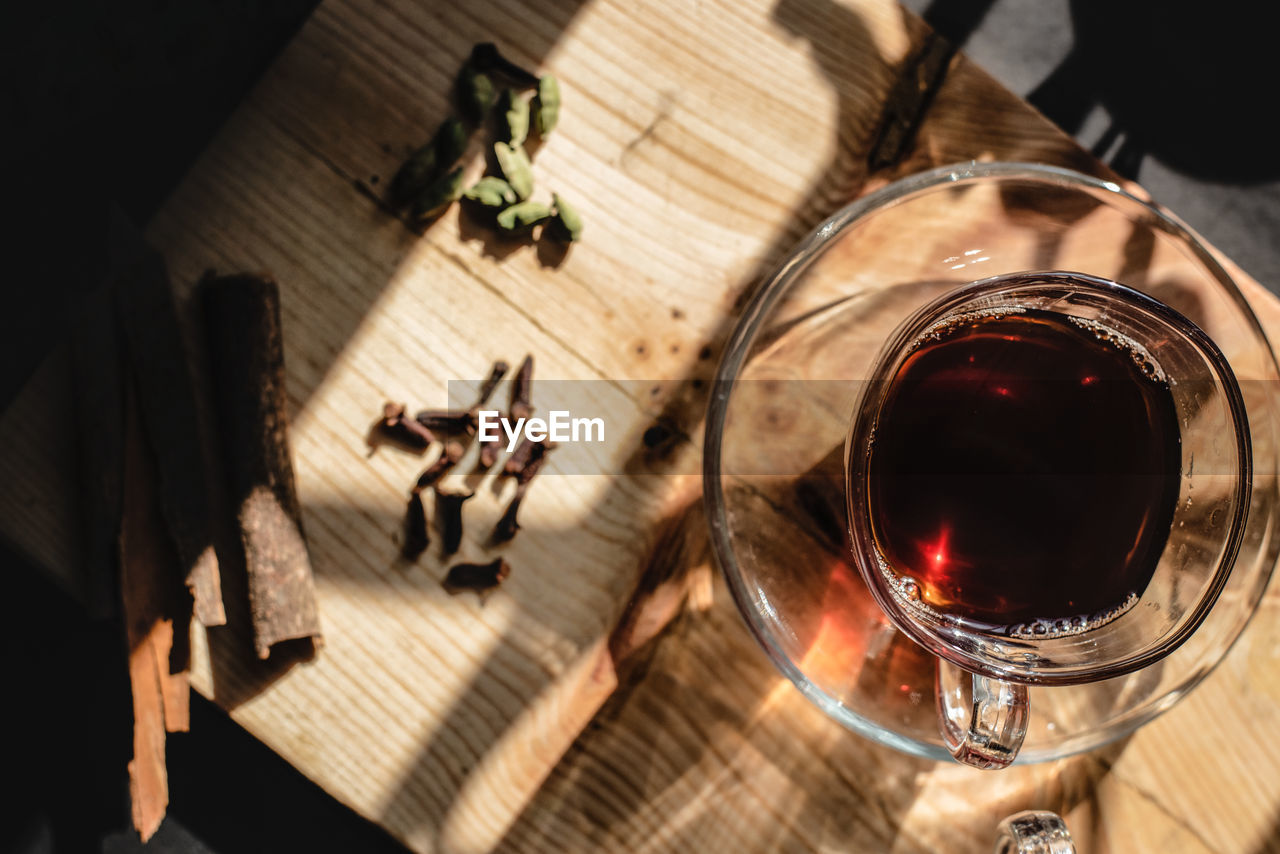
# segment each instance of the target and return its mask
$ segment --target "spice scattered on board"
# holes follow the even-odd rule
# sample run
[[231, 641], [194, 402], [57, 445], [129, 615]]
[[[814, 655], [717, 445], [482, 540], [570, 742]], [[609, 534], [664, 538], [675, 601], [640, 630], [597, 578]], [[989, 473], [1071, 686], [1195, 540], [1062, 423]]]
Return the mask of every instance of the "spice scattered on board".
[[504, 179], [496, 176], [484, 176], [463, 193], [463, 198], [476, 203], [485, 207], [501, 210], [516, 203], [519, 199], [513, 187]]
[[309, 639], [313, 646], [320, 646], [321, 636], [311, 565], [304, 535], [287, 434], [287, 408], [278, 286], [271, 278], [244, 274], [206, 277], [200, 284], [212, 369], [212, 386], [221, 448], [247, 571], [255, 650], [260, 658], [267, 659], [273, 646], [284, 641]]
[[435, 439], [433, 433], [415, 419], [406, 417], [407, 405], [389, 402], [384, 405], [382, 420], [377, 425], [378, 435], [383, 439], [399, 444], [414, 450], [426, 450]]
[[455, 168], [447, 174], [436, 179], [417, 196], [410, 209], [410, 217], [415, 222], [421, 222], [435, 218], [442, 214], [455, 202], [461, 198], [463, 191], [463, 172], [461, 168]]
[[533, 359], [531, 355], [527, 355], [522, 361], [513, 382], [510, 406], [510, 417], [514, 419], [527, 418], [533, 411], [530, 401], [532, 385]]
[[583, 228], [582, 220], [576, 210], [572, 207], [558, 194], [553, 194], [553, 226], [566, 242], [574, 242], [580, 239]]
[[445, 589], [452, 594], [469, 591], [485, 594], [493, 590], [510, 575], [511, 567], [504, 558], [498, 557], [486, 564], [472, 563], [459, 563], [451, 567], [442, 583]]
[[435, 489], [435, 505], [438, 523], [443, 535], [442, 551], [446, 556], [456, 553], [461, 543], [463, 532], [462, 510], [463, 504], [475, 496], [475, 492], [460, 493], [441, 490], [438, 485]]
[[[549, 202], [534, 200], [535, 185], [529, 145], [531, 132], [542, 142], [550, 135], [560, 120], [561, 94], [558, 81], [552, 75], [537, 76], [504, 57], [493, 43], [476, 44], [458, 72], [454, 85], [455, 104], [462, 118], [450, 117], [443, 122], [431, 140], [414, 151], [401, 166], [388, 187], [387, 202], [396, 208], [408, 208], [410, 221], [416, 225], [436, 219], [461, 198], [491, 218], [492, 224], [507, 237], [530, 240], [543, 237], [566, 245], [581, 239], [583, 229], [580, 214], [557, 193]], [[467, 188], [463, 187], [463, 170], [456, 166], [465, 152], [470, 135], [478, 128], [492, 139], [492, 171]]]
[[416, 560], [426, 549], [430, 542], [427, 530], [426, 512], [419, 490], [415, 489], [411, 493], [407, 507], [404, 526], [404, 541], [402, 549], [403, 556], [410, 561]]
[[[177, 563], [194, 601], [194, 614], [207, 627], [226, 623], [218, 561], [212, 545], [213, 512], [205, 476], [212, 473], [202, 423], [198, 413], [197, 396], [170, 281], [163, 258], [119, 220], [112, 223], [120, 268], [111, 289], [121, 360], [103, 351], [86, 356], [101, 365], [96, 377], [109, 381], [108, 370], [117, 361], [136, 391], [134, 398], [143, 427], [142, 434], [151, 457], [166, 527], [176, 549]], [[93, 431], [107, 429], [109, 438], [119, 427], [102, 421], [110, 416], [110, 405], [107, 412], [87, 413], [86, 428]], [[93, 396], [102, 403], [102, 394], [119, 393], [118, 388], [97, 390]], [[116, 499], [108, 502], [113, 512], [119, 512]], [[118, 517], [108, 522], [112, 528]]]
[[469, 434], [475, 431], [474, 416], [468, 411], [436, 410], [422, 410], [415, 415], [414, 420], [428, 430], [450, 433], [464, 432]]
[[506, 58], [499, 51], [493, 42], [484, 42], [474, 45], [468, 61], [469, 65], [482, 72], [489, 73], [503, 78], [510, 84], [518, 88], [525, 89], [538, 85], [539, 78]]
[[392, 180], [389, 190], [389, 199], [395, 206], [411, 203], [435, 181], [454, 167], [465, 152], [469, 134], [463, 123], [456, 118], [450, 117], [443, 122], [431, 140], [417, 150], [406, 160]]
[[534, 97], [531, 105], [536, 128], [540, 136], [544, 137], [551, 133], [559, 120], [560, 98], [560, 92], [558, 82], [555, 77], [548, 75], [539, 79], [537, 93]]
[[531, 160], [522, 145], [498, 141], [493, 146], [496, 162], [503, 176], [520, 201], [528, 200], [534, 189]]
[[500, 95], [497, 108], [500, 118], [498, 133], [501, 140], [513, 146], [521, 146], [527, 140], [530, 124], [530, 103], [512, 88], [506, 88]]
[[544, 442], [531, 442], [523, 460], [516, 466], [507, 465], [505, 472], [514, 476], [518, 485], [514, 495], [494, 529], [491, 540], [496, 544], [506, 542], [513, 539], [520, 527], [517, 516], [530, 483], [544, 464], [547, 453], [555, 447], [554, 443]]
[[502, 360], [496, 360], [492, 366], [489, 374], [481, 385], [477, 401], [469, 410], [474, 418], [479, 409], [487, 404], [490, 397], [509, 369], [508, 363]]
[[531, 232], [534, 227], [550, 219], [552, 215], [551, 209], [540, 203], [533, 201], [523, 201], [509, 207], [497, 214], [496, 220], [500, 228], [513, 235], [525, 234]]
[[[422, 410], [413, 419], [405, 419], [406, 405], [394, 403], [384, 405], [383, 430], [402, 431], [404, 423], [411, 422], [431, 437], [426, 447], [440, 446], [441, 450], [433, 462], [424, 469], [410, 488], [403, 528], [402, 556], [409, 561], [417, 561], [432, 542], [427, 530], [430, 515], [441, 534], [440, 552], [444, 557], [456, 553], [463, 543], [465, 504], [477, 494], [474, 490], [460, 491], [444, 486], [444, 478], [462, 459], [468, 446], [476, 437], [478, 416], [510, 369], [507, 361], [497, 360], [480, 386], [476, 401], [466, 410]], [[522, 440], [504, 462], [499, 475], [515, 478], [517, 489], [486, 545], [496, 547], [511, 540], [520, 528], [516, 516], [534, 477], [555, 445], [551, 442]], [[512, 567], [503, 559], [484, 564], [460, 563], [453, 568], [441, 583], [452, 593], [471, 590], [484, 594], [497, 587], [510, 573]], [[533, 357], [525, 356], [512, 378], [508, 416], [513, 419], [526, 418], [532, 413]], [[472, 474], [489, 472], [496, 465], [503, 446], [499, 441], [481, 442], [477, 468]], [[433, 512], [429, 514], [420, 494], [429, 488], [434, 490]], [[407, 451], [419, 451], [418, 444], [399, 440], [395, 445]]]
[[434, 463], [426, 468], [419, 476], [412, 492], [418, 493], [434, 485], [460, 460], [464, 453], [464, 448], [459, 442], [451, 441], [445, 444], [441, 454]]

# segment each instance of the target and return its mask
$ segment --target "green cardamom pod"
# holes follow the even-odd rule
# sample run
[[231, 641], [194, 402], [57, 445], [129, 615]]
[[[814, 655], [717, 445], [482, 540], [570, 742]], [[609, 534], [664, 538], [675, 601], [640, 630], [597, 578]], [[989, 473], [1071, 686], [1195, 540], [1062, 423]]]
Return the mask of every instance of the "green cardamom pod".
[[437, 171], [436, 147], [433, 140], [415, 151], [402, 165], [393, 178], [389, 190], [389, 200], [396, 206], [402, 205], [410, 201], [428, 185], [436, 177]]
[[430, 184], [415, 200], [410, 212], [413, 220], [420, 221], [431, 219], [441, 214], [462, 195], [462, 168], [457, 168]]
[[549, 74], [540, 78], [538, 82], [538, 91], [533, 100], [533, 108], [536, 127], [540, 136], [544, 137], [551, 133], [558, 122], [560, 103], [560, 92], [557, 79]]
[[398, 206], [412, 201], [445, 171], [453, 167], [465, 152], [468, 135], [466, 128], [457, 118], [451, 117], [440, 125], [431, 141], [414, 152], [399, 169], [391, 182], [389, 196], [391, 202]]
[[497, 225], [506, 232], [522, 232], [550, 218], [552, 212], [546, 205], [531, 201], [523, 201], [509, 207], [499, 213], [497, 217]]
[[533, 189], [533, 179], [531, 162], [523, 147], [518, 145], [509, 145], [503, 142], [496, 142], [494, 148], [496, 161], [506, 180], [521, 200], [529, 199]]
[[474, 66], [470, 61], [461, 67], [456, 83], [456, 90], [459, 106], [465, 118], [473, 124], [481, 124], [495, 101], [495, 88], [489, 76]]
[[468, 62], [479, 70], [486, 72], [495, 72], [505, 77], [520, 88], [531, 88], [537, 85], [538, 80], [536, 76], [502, 56], [495, 45], [491, 41], [474, 45]]
[[528, 136], [530, 113], [529, 102], [523, 98], [514, 89], [508, 88], [502, 92], [498, 102], [498, 113], [501, 118], [497, 136], [513, 146], [522, 145]]
[[557, 194], [553, 194], [554, 216], [553, 222], [555, 227], [553, 234], [567, 242], [574, 242], [580, 239], [583, 228], [581, 217], [575, 209], [567, 203]]
[[441, 125], [433, 139], [436, 151], [437, 162], [441, 170], [452, 168], [465, 153], [469, 134], [464, 124], [457, 118], [451, 116]]
[[463, 198], [476, 202], [487, 207], [504, 208], [518, 201], [516, 193], [506, 181], [495, 176], [484, 176], [463, 194]]

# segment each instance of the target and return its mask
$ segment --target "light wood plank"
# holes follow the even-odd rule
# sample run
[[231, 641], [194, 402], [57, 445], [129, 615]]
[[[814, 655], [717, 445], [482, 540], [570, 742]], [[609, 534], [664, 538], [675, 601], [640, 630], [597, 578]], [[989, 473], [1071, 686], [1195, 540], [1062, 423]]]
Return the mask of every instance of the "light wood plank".
[[[903, 162], [873, 175], [864, 164], [901, 66], [929, 37], [922, 24], [888, 0], [628, 4], [606, 0], [487, 0], [464, 4], [327, 0], [218, 135], [148, 229], [184, 295], [206, 268], [271, 270], [281, 282], [294, 452], [327, 644], [319, 659], [267, 685], [218, 633], [197, 637], [196, 687], [325, 789], [421, 851], [790, 850], [984, 851], [1002, 814], [1031, 806], [1063, 810], [1087, 851], [1274, 851], [1280, 790], [1274, 743], [1280, 675], [1273, 597], [1223, 667], [1191, 698], [1119, 749], [993, 776], [921, 762], [863, 742], [824, 717], [771, 670], [718, 586], [623, 670], [621, 689], [605, 644], [637, 584], [660, 522], [687, 512], [697, 493], [698, 379], [705, 380], [741, 297], [807, 229], [854, 196], [918, 169], [970, 158], [1041, 160], [1099, 173], [1100, 164], [963, 57], [955, 60]], [[591, 381], [578, 400], [606, 419], [613, 440], [584, 457], [558, 456], [535, 486], [518, 540], [505, 552], [516, 571], [493, 598], [448, 597], [437, 584], [448, 566], [432, 549], [417, 567], [396, 558], [404, 490], [424, 461], [387, 451], [367, 459], [363, 434], [385, 398], [440, 406], [498, 357], [514, 360], [534, 352], [540, 378]], [[586, 237], [557, 270], [543, 267], [535, 250], [496, 245], [449, 213], [419, 237], [373, 201], [402, 158], [446, 116], [448, 84], [473, 42], [495, 40], [518, 62], [557, 73], [564, 91], [563, 123], [535, 158], [539, 187], [571, 197], [587, 219]], [[73, 585], [75, 506], [64, 364], [51, 359], [0, 423], [0, 439], [15, 451], [0, 468], [4, 532], [25, 552]], [[696, 442], [663, 467], [635, 454], [655, 413], [674, 413]], [[470, 506], [462, 559], [489, 556], [482, 540], [504, 504], [484, 483]], [[1249, 281], [1244, 284], [1266, 323], [1280, 333], [1280, 304]], [[709, 574], [705, 551], [684, 570]]]

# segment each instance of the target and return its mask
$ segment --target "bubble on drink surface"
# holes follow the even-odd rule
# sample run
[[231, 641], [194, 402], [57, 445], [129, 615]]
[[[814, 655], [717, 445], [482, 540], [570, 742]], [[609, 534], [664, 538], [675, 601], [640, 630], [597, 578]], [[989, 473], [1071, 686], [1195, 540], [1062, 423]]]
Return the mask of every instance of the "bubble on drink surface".
[[986, 320], [1009, 315], [1026, 313], [1027, 309], [1023, 306], [1007, 305], [1003, 306], [994, 306], [947, 316], [930, 325], [920, 335], [906, 350], [910, 352], [928, 342], [938, 341], [954, 333], [959, 329]]
[[1168, 377], [1152, 354], [1138, 342], [1096, 320], [1069, 315], [1068, 320], [1078, 327], [1092, 333], [1097, 340], [1128, 353], [1143, 375], [1152, 381], [1168, 384]]
[[1008, 631], [1009, 636], [1020, 639], [1043, 640], [1062, 638], [1081, 634], [1095, 630], [1117, 619], [1136, 605], [1139, 600], [1138, 594], [1130, 593], [1120, 604], [1113, 608], [1090, 615], [1082, 615], [1066, 619], [1041, 619], [1014, 625]]
[[877, 549], [876, 556], [877, 562], [886, 587], [895, 600], [912, 609], [930, 614], [937, 618], [944, 616], [931, 607], [925, 602], [921, 586], [917, 580], [909, 575], [901, 574], [892, 568], [884, 556]]

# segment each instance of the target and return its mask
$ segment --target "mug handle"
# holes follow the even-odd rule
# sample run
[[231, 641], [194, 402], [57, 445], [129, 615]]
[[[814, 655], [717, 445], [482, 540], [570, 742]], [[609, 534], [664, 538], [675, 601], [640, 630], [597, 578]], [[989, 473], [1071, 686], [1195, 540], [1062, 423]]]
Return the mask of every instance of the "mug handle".
[[1001, 681], [969, 672], [939, 657], [937, 664], [935, 687], [940, 729], [948, 749], [957, 762], [980, 769], [1003, 769], [1014, 761], [1026, 735], [1029, 714], [1028, 691], [1025, 685]]
[[1045, 811], [1024, 811], [1008, 817], [998, 826], [998, 836], [992, 854], [1076, 854], [1076, 849], [1065, 823], [1056, 813]]

